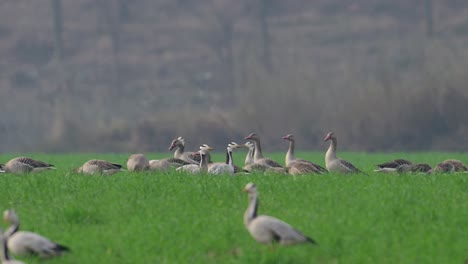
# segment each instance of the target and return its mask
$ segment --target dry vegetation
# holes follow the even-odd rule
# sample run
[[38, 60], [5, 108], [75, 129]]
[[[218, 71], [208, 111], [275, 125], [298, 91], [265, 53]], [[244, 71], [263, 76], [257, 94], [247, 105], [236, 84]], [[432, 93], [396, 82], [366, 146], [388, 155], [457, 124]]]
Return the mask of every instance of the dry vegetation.
[[323, 148], [322, 138], [327, 130], [336, 130], [346, 149], [387, 151], [398, 150], [467, 150], [468, 142], [463, 140], [468, 131], [468, 117], [463, 111], [468, 103], [467, 75], [468, 63], [468, 2], [457, 0], [434, 2], [434, 30], [431, 38], [426, 35], [424, 1], [382, 1], [360, 0], [349, 3], [337, 0], [304, 1], [256, 0], [229, 1], [225, 0], [142, 0], [136, 1], [114, 0], [62, 0], [64, 56], [62, 60], [57, 56], [51, 0], [30, 1], [1, 1], [0, 6], [0, 99], [2, 151], [164, 151], [172, 137], [183, 135], [195, 145], [204, 141], [217, 145], [236, 140], [253, 130], [262, 134], [273, 150], [286, 147], [279, 138], [282, 133], [295, 133], [303, 148], [316, 149]]

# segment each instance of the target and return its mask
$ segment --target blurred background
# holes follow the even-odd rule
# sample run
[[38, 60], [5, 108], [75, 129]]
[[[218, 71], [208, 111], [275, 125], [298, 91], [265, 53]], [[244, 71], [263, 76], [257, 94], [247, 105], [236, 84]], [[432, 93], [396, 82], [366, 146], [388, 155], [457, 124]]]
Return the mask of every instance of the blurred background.
[[463, 151], [468, 149], [468, 28], [468, 1], [460, 0], [206, 0], [1, 0], [0, 7], [0, 152], [137, 152], [166, 151], [173, 137], [184, 136], [190, 149], [207, 142], [222, 152], [229, 141], [243, 141], [243, 137], [254, 131], [261, 135], [266, 151], [286, 150], [287, 144], [280, 138], [283, 134], [294, 133], [300, 150], [325, 150], [328, 146], [322, 141], [327, 131], [335, 131], [342, 149], [362, 151]]

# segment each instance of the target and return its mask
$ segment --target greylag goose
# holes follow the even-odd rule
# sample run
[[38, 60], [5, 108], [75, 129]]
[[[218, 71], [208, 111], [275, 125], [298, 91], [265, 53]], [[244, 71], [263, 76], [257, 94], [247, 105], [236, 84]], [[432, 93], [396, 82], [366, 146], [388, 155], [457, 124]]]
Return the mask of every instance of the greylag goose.
[[248, 172], [264, 172], [268, 169], [272, 168], [272, 167], [260, 164], [254, 163], [254, 157], [255, 145], [251, 142], [247, 142], [243, 145], [241, 145], [236, 143], [236, 147], [234, 148], [241, 148], [245, 147], [248, 148], [248, 152], [245, 159], [245, 165], [242, 169], [243, 171]]
[[289, 165], [291, 166], [286, 167], [288, 174], [293, 175], [313, 174], [322, 174], [323, 172], [318, 170], [317, 167], [312, 164], [304, 162], [296, 161], [298, 162], [293, 162]]
[[432, 170], [432, 168], [429, 164], [423, 163], [419, 163], [417, 164], [404, 164], [399, 167], [398, 166], [397, 172], [400, 173], [427, 173]]
[[374, 170], [374, 172], [377, 172], [390, 173], [398, 171], [399, 168], [403, 165], [412, 165], [412, 162], [404, 159], [397, 159], [392, 161], [391, 161], [380, 164], [377, 164], [378, 169]]
[[306, 236], [286, 223], [274, 217], [263, 215], [257, 216], [258, 204], [258, 191], [254, 183], [248, 183], [243, 190], [243, 191], [248, 193], [249, 201], [249, 205], [244, 215], [244, 225], [254, 239], [261, 243], [268, 243], [277, 242], [282, 245], [289, 245], [301, 243], [308, 243], [317, 244], [314, 240]]
[[155, 171], [167, 171], [172, 168], [177, 168], [184, 165], [188, 165], [192, 163], [190, 163], [185, 161], [177, 158], [164, 158], [166, 159], [156, 160], [150, 160], [149, 162], [150, 166], [150, 170]]
[[0, 234], [1, 252], [1, 263], [4, 264], [24, 264], [24, 262], [16, 260], [15, 260], [11, 257], [10, 257], [7, 245], [7, 240], [8, 238], [4, 234], [2, 229], [0, 227]]
[[429, 174], [436, 173], [451, 173], [456, 171], [456, 169], [454, 165], [452, 163], [448, 162], [442, 162], [438, 164], [433, 168], [433, 169], [428, 172]]
[[452, 159], [448, 159], [442, 162], [445, 163], [449, 163], [453, 165], [456, 172], [464, 172], [468, 171], [468, 170], [467, 166], [463, 164], [460, 160]]
[[330, 145], [326, 153], [325, 158], [326, 167], [329, 172], [346, 173], [363, 173], [363, 172], [356, 168], [354, 165], [347, 161], [342, 159], [338, 158], [336, 154], [337, 144], [337, 139], [334, 133], [330, 131], [324, 139], [324, 141], [332, 140], [331, 141]]
[[77, 172], [89, 175], [99, 174], [102, 175], [111, 175], [115, 173], [123, 170], [121, 165], [102, 160], [93, 159], [86, 162], [79, 168], [78, 168]]
[[285, 157], [285, 166], [291, 169], [291, 165], [296, 162], [300, 162], [309, 164], [309, 166], [299, 165], [295, 166], [298, 168], [293, 170], [296, 173], [302, 170], [306, 173], [322, 173], [327, 172], [327, 170], [321, 166], [307, 160], [301, 159], [296, 159], [294, 154], [295, 146], [295, 139], [293, 135], [290, 134], [283, 136], [282, 139], [289, 141], [289, 147]]
[[260, 164], [263, 165], [270, 167], [277, 167], [282, 168], [282, 166], [277, 162], [271, 159], [264, 158], [261, 147], [260, 141], [260, 137], [255, 133], [252, 133], [244, 138], [247, 140], [253, 140], [255, 145], [254, 158], [254, 163]]
[[36, 255], [42, 258], [48, 258], [56, 256], [60, 256], [63, 252], [70, 251], [68, 247], [55, 243], [44, 237], [32, 232], [23, 231], [19, 231], [19, 219], [14, 210], [10, 209], [5, 211], [3, 215], [4, 221], [9, 222], [11, 225], [5, 233], [5, 235], [8, 239], [7, 244], [8, 249], [14, 254], [19, 256], [32, 255]]
[[[171, 152], [174, 148], [175, 149], [174, 154], [174, 158], [180, 159], [185, 161], [191, 164], [195, 164], [197, 165], [199, 164], [201, 160], [201, 156], [197, 154], [194, 153], [196, 152], [185, 152], [185, 139], [182, 137], [178, 137], [172, 141], [170, 146], [169, 149]], [[211, 157], [209, 153], [207, 152], [206, 156], [208, 163], [211, 163]]]
[[235, 171], [234, 164], [232, 156], [232, 149], [233, 145], [231, 143], [227, 145], [226, 158], [226, 162], [224, 163], [220, 163], [220, 162], [208, 164], [208, 174], [221, 175], [233, 175]]
[[176, 169], [178, 171], [188, 172], [192, 174], [208, 173], [208, 164], [207, 155], [213, 148], [206, 144], [204, 144], [200, 146], [200, 150], [194, 155], [200, 155], [200, 163], [199, 165], [191, 164], [182, 166]]
[[127, 170], [131, 172], [136, 171], [144, 171], [149, 169], [150, 165], [149, 161], [144, 154], [134, 154], [130, 156], [127, 161]]
[[1, 169], [7, 172], [18, 174], [33, 172], [37, 172], [50, 169], [55, 169], [54, 165], [45, 163], [41, 161], [36, 160], [26, 157], [19, 157], [9, 160]]

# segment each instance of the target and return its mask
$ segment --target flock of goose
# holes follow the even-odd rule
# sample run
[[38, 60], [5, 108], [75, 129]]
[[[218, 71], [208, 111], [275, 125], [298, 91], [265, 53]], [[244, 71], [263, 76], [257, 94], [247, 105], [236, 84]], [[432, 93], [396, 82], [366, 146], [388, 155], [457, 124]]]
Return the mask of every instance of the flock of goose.
[[[337, 156], [337, 136], [331, 131], [323, 140], [331, 142], [325, 156], [325, 168], [311, 161], [296, 158], [294, 154], [295, 148], [295, 137], [290, 134], [283, 136], [282, 139], [289, 141], [289, 147], [286, 153], [284, 166], [273, 160], [263, 156], [262, 148], [259, 135], [252, 133], [244, 138], [249, 141], [244, 144], [239, 144], [232, 142], [228, 144], [225, 162], [212, 162], [210, 152], [213, 148], [206, 144], [201, 145], [199, 150], [195, 152], [185, 152], [185, 140], [182, 136], [175, 139], [171, 142], [169, 149], [174, 151], [174, 156], [159, 160], [149, 160], [144, 154], [132, 154], [127, 161], [127, 171], [167, 171], [174, 168], [178, 171], [193, 174], [224, 174], [233, 175], [239, 173], [261, 172], [270, 173], [281, 173], [293, 175], [308, 174], [322, 174], [328, 172], [344, 174], [355, 173], [364, 173], [351, 163]], [[377, 165], [376, 172], [393, 173], [408, 173], [412, 172], [427, 173], [437, 173], [468, 172], [468, 168], [460, 160], [448, 159], [438, 164], [433, 168], [427, 163], [416, 163], [403, 159], [398, 159]], [[9, 172], [19, 174], [54, 169], [53, 165], [26, 157], [18, 157], [10, 160], [4, 165], [0, 165], [0, 172]], [[86, 162], [75, 172], [91, 175], [95, 174], [104, 175], [110, 175], [123, 170], [123, 165], [103, 160], [93, 159]], [[233, 158], [233, 151], [246, 147], [248, 150], [243, 167], [235, 166]]]
[[[238, 173], [246, 173], [258, 171], [268, 173], [282, 173], [294, 175], [307, 174], [322, 174], [328, 172], [345, 174], [352, 173], [363, 173], [351, 163], [337, 157], [337, 139], [334, 133], [330, 131], [323, 140], [331, 142], [325, 156], [325, 168], [308, 160], [298, 159], [294, 156], [295, 144], [295, 137], [290, 134], [281, 137], [289, 142], [289, 147], [285, 157], [285, 167], [273, 160], [263, 156], [260, 140], [258, 134], [252, 133], [244, 139], [254, 141], [240, 144], [234, 142], [228, 143], [225, 162], [211, 162], [210, 151], [214, 149], [206, 144], [201, 145], [199, 150], [195, 152], [185, 152], [185, 141], [183, 137], [178, 137], [172, 141], [169, 150], [174, 150], [174, 157], [157, 160], [149, 160], [142, 154], [135, 154], [130, 156], [127, 161], [127, 171], [143, 171], [147, 170], [164, 171], [174, 168], [178, 171], [194, 174], [223, 174], [232, 175]], [[2, 250], [2, 264], [19, 264], [23, 262], [12, 259], [9, 253], [19, 256], [30, 255], [36, 255], [42, 258], [48, 258], [60, 255], [64, 252], [69, 251], [68, 247], [53, 242], [35, 233], [23, 231], [19, 231], [19, 218], [13, 209], [4, 211], [3, 220], [12, 224], [4, 234], [0, 228], [0, 235]], [[248, 183], [243, 190], [248, 193], [249, 204], [244, 216], [244, 225], [253, 238], [260, 243], [268, 243], [277, 242], [283, 245], [306, 243], [317, 244], [314, 240], [279, 219], [264, 215], [257, 215], [258, 205], [258, 192], [254, 183]], [[425, 173], [440, 172], [467, 172], [468, 168], [459, 160], [450, 159], [438, 164], [433, 169], [429, 164], [419, 163], [415, 164], [405, 159], [399, 159], [376, 165], [376, 172], [396, 173], [421, 172]], [[41, 171], [55, 168], [50, 164], [25, 157], [17, 157], [0, 166], [2, 172], [9, 172], [17, 174]], [[76, 172], [92, 175], [92, 174], [109, 175], [122, 170], [122, 165], [102, 160], [92, 159], [83, 164]], [[241, 167], [235, 166], [232, 155], [233, 150], [247, 147], [248, 151], [245, 160], [245, 166]]]

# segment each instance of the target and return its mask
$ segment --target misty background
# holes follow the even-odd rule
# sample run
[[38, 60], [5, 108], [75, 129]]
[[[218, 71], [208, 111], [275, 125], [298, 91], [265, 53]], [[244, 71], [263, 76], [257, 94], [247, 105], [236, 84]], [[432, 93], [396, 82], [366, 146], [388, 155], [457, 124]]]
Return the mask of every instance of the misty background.
[[464, 0], [313, 0], [1, 0], [0, 5], [0, 121], [1, 152], [53, 152], [124, 151], [135, 152], [166, 151], [172, 138], [184, 135], [190, 149], [207, 142], [221, 152], [229, 141], [243, 142], [243, 137], [252, 132], [260, 133], [266, 151], [285, 150], [288, 145], [280, 137], [285, 134], [294, 133], [300, 150], [326, 150], [323, 138], [328, 131], [336, 131], [341, 149], [365, 151], [421, 151], [432, 150], [463, 151], [468, 149], [468, 114], [468, 1]]

